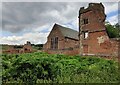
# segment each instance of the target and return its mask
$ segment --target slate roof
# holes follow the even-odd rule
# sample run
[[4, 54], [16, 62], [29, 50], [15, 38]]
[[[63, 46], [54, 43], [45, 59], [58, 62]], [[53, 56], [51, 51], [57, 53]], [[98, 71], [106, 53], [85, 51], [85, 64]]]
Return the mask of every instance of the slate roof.
[[78, 37], [78, 31], [74, 30], [73, 29], [61, 26], [62, 25], [55, 24], [55, 27], [56, 25], [59, 30], [60, 30], [64, 37], [72, 38], [73, 39], [78, 39], [76, 40], [80, 39]]

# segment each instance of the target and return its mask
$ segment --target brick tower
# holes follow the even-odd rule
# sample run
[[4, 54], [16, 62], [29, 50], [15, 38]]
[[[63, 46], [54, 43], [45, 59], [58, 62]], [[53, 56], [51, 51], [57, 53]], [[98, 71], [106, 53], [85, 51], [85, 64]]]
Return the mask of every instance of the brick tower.
[[[105, 42], [109, 41], [109, 38], [106, 32], [105, 26], [105, 22], [106, 16], [104, 12], [104, 7], [102, 3], [89, 3], [89, 4], [88, 8], [84, 9], [84, 7], [81, 7], [79, 11], [79, 31], [80, 47], [80, 55], [89, 55], [108, 54], [106, 53], [109, 48], [109, 46], [102, 46], [102, 43], [106, 43]], [[108, 42], [107, 45], [110, 45]]]

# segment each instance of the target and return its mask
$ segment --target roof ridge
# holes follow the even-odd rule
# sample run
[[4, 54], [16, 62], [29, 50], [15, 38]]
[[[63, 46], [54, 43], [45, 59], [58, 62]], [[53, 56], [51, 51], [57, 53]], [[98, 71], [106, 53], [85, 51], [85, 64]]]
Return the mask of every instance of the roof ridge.
[[60, 31], [64, 37], [68, 37], [71, 38], [79, 40], [78, 39], [78, 34], [79, 32], [70, 28], [65, 27], [55, 23], [54, 27], [55, 26], [57, 26], [57, 27]]
[[72, 29], [68, 27], [63, 26], [55, 23], [55, 25], [59, 27], [64, 28], [71, 30], [78, 32], [77, 30]]

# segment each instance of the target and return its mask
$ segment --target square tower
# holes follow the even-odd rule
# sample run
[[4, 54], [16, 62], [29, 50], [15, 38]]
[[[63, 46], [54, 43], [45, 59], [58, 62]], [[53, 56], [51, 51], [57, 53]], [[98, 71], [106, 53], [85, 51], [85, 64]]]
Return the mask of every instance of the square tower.
[[105, 49], [101, 47], [101, 43], [103, 43], [105, 41], [109, 41], [109, 38], [106, 32], [105, 23], [106, 16], [104, 12], [104, 7], [102, 3], [89, 3], [88, 9], [87, 7], [86, 9], [83, 7], [81, 7], [79, 11], [79, 31], [80, 47], [80, 55], [91, 55], [104, 54], [104, 52], [108, 49]]

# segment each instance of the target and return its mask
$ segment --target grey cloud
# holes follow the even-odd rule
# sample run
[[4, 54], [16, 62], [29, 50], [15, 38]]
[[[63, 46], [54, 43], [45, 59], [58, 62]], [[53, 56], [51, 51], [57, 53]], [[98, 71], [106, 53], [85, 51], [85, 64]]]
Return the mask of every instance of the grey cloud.
[[[5, 30], [9, 31], [13, 33], [17, 33], [19, 32], [27, 29], [28, 30], [33, 29], [30, 27], [37, 24], [35, 23], [38, 23], [37, 26], [42, 26], [46, 24], [56, 23], [59, 22], [63, 22], [60, 20], [58, 20], [63, 18], [66, 19], [68, 21], [73, 18], [76, 17], [77, 17], [78, 12], [79, 8], [79, 7], [84, 6], [87, 4], [85, 3], [67, 3], [63, 2], [65, 3], [59, 2], [61, 3], [55, 2], [3, 2], [2, 12], [3, 16], [2, 21], [3, 30]], [[59, 17], [54, 14], [54, 11], [58, 12]], [[71, 9], [69, 8], [70, 6], [71, 8]], [[51, 13], [52, 11], [53, 13]]]
[[[27, 30], [32, 30], [36, 28], [34, 27], [40, 27], [44, 25], [49, 25], [55, 23], [61, 23], [61, 24], [69, 22], [72, 20], [77, 18], [78, 16], [78, 12], [80, 7], [85, 6], [85, 7], [88, 6], [88, 2], [3, 2], [2, 6], [2, 27], [3, 25], [2, 29], [6, 31], [9, 31], [13, 33], [18, 33]], [[111, 5], [114, 3], [105, 3], [104, 2], [105, 6]]]

